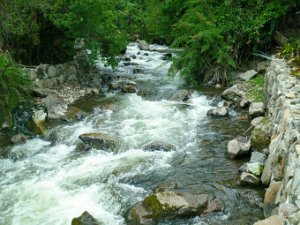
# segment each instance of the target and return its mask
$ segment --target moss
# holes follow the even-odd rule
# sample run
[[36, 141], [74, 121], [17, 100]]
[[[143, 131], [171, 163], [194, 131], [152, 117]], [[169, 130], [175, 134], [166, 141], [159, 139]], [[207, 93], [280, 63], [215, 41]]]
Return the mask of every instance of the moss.
[[270, 137], [268, 133], [263, 130], [259, 128], [256, 128], [252, 131], [251, 136], [251, 146], [256, 150], [263, 150], [263, 149], [268, 147], [270, 143]]
[[258, 75], [258, 76], [246, 82], [245, 83], [246, 97], [251, 101], [260, 102], [264, 102], [265, 98], [264, 93], [264, 83], [265, 83], [263, 75]]
[[162, 215], [164, 210], [161, 205], [157, 198], [158, 197], [154, 194], [152, 194], [150, 195], [144, 199], [144, 205], [146, 205], [153, 213], [153, 218], [157, 218], [161, 216]]

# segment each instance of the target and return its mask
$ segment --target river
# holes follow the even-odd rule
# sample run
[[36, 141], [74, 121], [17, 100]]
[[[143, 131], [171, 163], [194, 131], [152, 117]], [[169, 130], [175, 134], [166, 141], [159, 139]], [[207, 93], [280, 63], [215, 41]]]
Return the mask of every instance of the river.
[[[70, 225], [72, 218], [77, 217], [86, 210], [105, 225], [121, 225], [126, 224], [124, 216], [129, 207], [142, 200], [159, 185], [176, 181], [179, 191], [197, 194], [202, 193], [211, 193], [221, 199], [225, 205], [225, 211], [203, 217], [188, 218], [158, 222], [162, 225], [170, 224], [174, 225], [237, 224], [251, 224], [262, 217], [262, 213], [256, 203], [262, 200], [260, 190], [240, 186], [238, 182], [239, 174], [238, 169], [244, 160], [229, 160], [225, 153], [228, 140], [248, 128], [249, 121], [239, 120], [239, 112], [231, 112], [230, 118], [211, 119], [206, 116], [207, 110], [221, 103], [200, 90], [194, 92], [187, 103], [170, 100], [172, 95], [178, 90], [187, 86], [179, 77], [171, 78], [167, 74], [171, 61], [162, 60], [163, 52], [169, 50], [163, 46], [151, 46], [153, 51], [140, 51], [134, 42], [127, 47], [127, 55], [132, 57], [130, 66], [123, 60], [116, 69], [108, 71], [114, 77], [126, 77], [135, 80], [139, 93], [127, 94], [105, 91], [104, 96], [96, 96], [76, 102], [80, 107], [93, 102], [89, 115], [80, 121], [55, 126], [50, 131], [55, 138], [51, 139], [37, 137], [28, 141], [24, 144], [14, 146], [8, 156], [0, 159], [0, 225]], [[79, 142], [78, 135], [85, 133], [98, 131], [117, 137], [120, 143], [113, 153], [94, 149], [87, 152], [73, 151]], [[141, 147], [153, 141], [162, 141], [176, 145], [176, 150], [168, 152], [160, 151], [146, 151]]]

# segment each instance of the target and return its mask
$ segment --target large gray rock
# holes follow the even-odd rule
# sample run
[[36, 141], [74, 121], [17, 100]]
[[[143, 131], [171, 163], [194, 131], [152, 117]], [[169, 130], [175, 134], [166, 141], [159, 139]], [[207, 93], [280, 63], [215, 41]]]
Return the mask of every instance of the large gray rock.
[[253, 70], [249, 70], [244, 73], [240, 74], [240, 78], [245, 81], [247, 81], [251, 79], [257, 75], [258, 73], [257, 71]]
[[143, 202], [138, 203], [129, 210], [127, 217], [128, 224], [133, 225], [155, 224], [155, 219], [166, 218], [173, 219], [171, 218], [181, 217], [201, 215], [201, 214], [214, 212], [221, 211], [224, 209], [223, 203], [219, 200], [209, 198], [209, 195], [205, 194], [194, 195], [192, 194], [175, 192], [169, 191], [161, 192], [154, 193], [146, 197]]
[[42, 103], [46, 106], [48, 114], [48, 118], [53, 119], [57, 119], [62, 118], [64, 117], [67, 110], [67, 103], [60, 97], [56, 94], [54, 93], [52, 93], [42, 100]]
[[151, 211], [144, 206], [142, 202], [139, 202], [133, 206], [128, 212], [126, 216], [126, 220], [128, 225], [154, 225], [156, 224], [154, 220], [153, 219], [153, 215], [152, 211]]
[[175, 146], [169, 143], [168, 143], [161, 141], [156, 141], [152, 142], [144, 146], [143, 149], [149, 151], [158, 151], [156, 150], [168, 151], [175, 150], [176, 148]]
[[191, 92], [191, 91], [184, 89], [182, 90], [180, 90], [173, 94], [173, 97], [172, 95], [171, 100], [176, 101], [186, 101], [190, 98]]
[[103, 223], [98, 222], [93, 216], [86, 211], [82, 214], [82, 215], [76, 218], [72, 219], [71, 225], [103, 225]]
[[254, 102], [250, 104], [249, 111], [249, 115], [253, 118], [261, 116], [264, 116], [265, 112], [265, 110], [264, 103], [262, 102]]
[[112, 150], [116, 147], [117, 143], [116, 139], [111, 136], [108, 135], [103, 133], [87, 133], [85, 134], [81, 134], [79, 137], [82, 142], [88, 145], [93, 148], [97, 149], [106, 150]]
[[32, 119], [33, 130], [34, 129], [36, 133], [43, 135], [46, 135], [45, 122], [47, 118], [47, 113], [42, 109], [33, 112]]
[[140, 40], [138, 43], [138, 48], [141, 50], [150, 50], [149, 46], [147, 42], [143, 40]]
[[270, 134], [269, 130], [270, 126], [270, 122], [268, 121], [264, 121], [266, 122], [262, 124], [253, 129], [251, 133], [251, 144], [252, 148], [256, 150], [261, 151], [266, 148], [270, 145]]
[[236, 103], [240, 103], [242, 99], [243, 99], [245, 95], [245, 91], [241, 88], [241, 84], [236, 84], [231, 87], [227, 89], [222, 93], [221, 97], [226, 100], [229, 101]]
[[55, 77], [57, 75], [57, 71], [55, 66], [54, 65], [50, 65], [48, 71], [48, 77]]
[[229, 108], [227, 107], [217, 107], [219, 108], [215, 108], [208, 110], [207, 115], [207, 116], [216, 117], [224, 117], [229, 115]]
[[231, 158], [235, 158], [239, 156], [246, 155], [248, 154], [251, 147], [250, 140], [249, 140], [245, 137], [238, 137], [230, 141], [229, 142], [227, 146], [227, 152], [230, 157]]
[[282, 216], [276, 215], [274, 215], [264, 220], [259, 221], [253, 224], [256, 225], [283, 225], [284, 219]]

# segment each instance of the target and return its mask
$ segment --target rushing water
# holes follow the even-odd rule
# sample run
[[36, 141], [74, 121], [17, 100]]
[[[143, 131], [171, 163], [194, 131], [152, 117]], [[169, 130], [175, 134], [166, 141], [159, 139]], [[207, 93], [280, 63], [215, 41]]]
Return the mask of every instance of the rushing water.
[[[24, 144], [16, 146], [12, 149], [8, 157], [0, 159], [0, 225], [69, 225], [72, 219], [87, 210], [97, 219], [107, 225], [118, 225], [126, 224], [124, 215], [129, 207], [141, 200], [155, 188], [163, 183], [174, 182], [178, 183], [178, 190], [193, 193], [212, 193], [224, 201], [226, 208], [224, 212], [202, 217], [181, 219], [170, 221], [161, 221], [160, 224], [191, 224], [195, 225], [210, 224], [251, 224], [261, 216], [261, 211], [255, 203], [255, 198], [260, 199], [259, 192], [255, 190], [241, 187], [238, 183], [240, 161], [233, 161], [226, 158], [225, 149], [227, 141], [247, 127], [248, 122], [238, 120], [236, 115], [226, 119], [212, 120], [206, 117], [207, 110], [215, 106], [213, 100], [196, 91], [187, 104], [169, 100], [173, 93], [185, 84], [179, 79], [166, 76], [171, 63], [161, 59], [162, 55], [159, 51], [139, 51], [136, 44], [129, 44], [127, 51], [128, 56], [137, 56], [131, 61], [135, 65], [123, 66], [124, 62], [120, 62], [119, 67], [113, 72], [113, 76], [118, 77], [122, 76], [133, 77], [138, 84], [139, 94], [106, 93], [105, 96], [90, 99], [95, 107], [86, 118], [81, 121], [57, 126], [52, 131], [55, 141], [51, 141], [40, 138], [29, 140]], [[99, 150], [92, 150], [88, 152], [79, 152], [73, 151], [79, 142], [78, 136], [83, 133], [99, 131], [107, 133], [117, 138], [120, 144], [114, 152], [107, 152]], [[176, 145], [176, 150], [170, 152], [156, 151], [152, 152], [142, 150], [142, 146], [153, 141], [162, 141]], [[151, 46], [156, 50], [166, 50], [161, 46]], [[133, 74], [134, 69], [140, 73]]]

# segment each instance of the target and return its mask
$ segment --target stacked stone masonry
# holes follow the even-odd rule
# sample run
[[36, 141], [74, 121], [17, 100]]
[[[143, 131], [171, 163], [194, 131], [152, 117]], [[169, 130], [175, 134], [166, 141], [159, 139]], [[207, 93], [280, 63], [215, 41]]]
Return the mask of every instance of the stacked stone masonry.
[[[267, 195], [265, 196], [264, 213], [266, 218], [275, 215], [279, 215], [285, 219], [284, 224], [291, 225], [296, 225], [300, 224], [300, 140], [300, 80], [292, 76], [290, 69], [284, 60], [274, 58], [271, 62], [266, 74], [265, 92], [268, 112], [268, 116], [272, 124], [271, 137], [271, 142], [269, 148], [269, 155], [262, 175], [261, 180], [264, 185], [268, 186], [267, 193], [272, 193], [272, 199], [269, 199]], [[275, 183], [278, 188], [273, 189]]]

